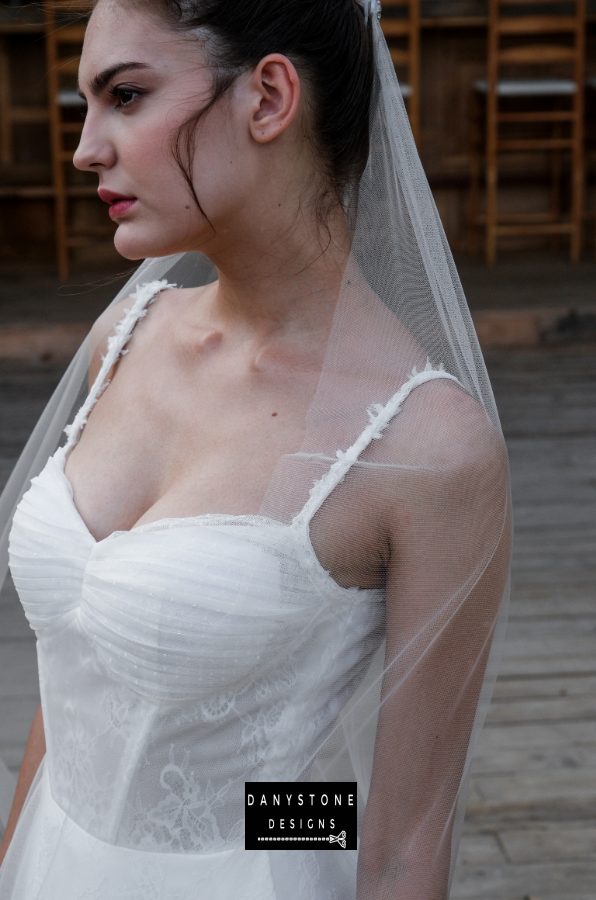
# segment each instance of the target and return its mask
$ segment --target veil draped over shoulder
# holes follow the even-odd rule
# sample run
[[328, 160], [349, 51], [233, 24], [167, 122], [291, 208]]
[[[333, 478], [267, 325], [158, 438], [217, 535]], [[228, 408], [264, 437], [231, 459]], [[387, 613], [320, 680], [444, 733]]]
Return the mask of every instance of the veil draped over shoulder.
[[[470, 762], [496, 677], [505, 626], [510, 539], [510, 502], [506, 456], [492, 391], [458, 276], [418, 154], [386, 43], [375, 16], [373, 27], [376, 72], [367, 167], [345, 204], [352, 235], [352, 253], [345, 272], [317, 391], [307, 416], [303, 446], [278, 460], [259, 515], [288, 524], [309, 508], [311, 541], [316, 552], [347, 527], [367, 538], [376, 529], [370, 513], [384, 504], [403, 520], [404, 545], [414, 539], [416, 559], [403, 561], [403, 574], [390, 589], [395, 610], [368, 629], [366, 661], [345, 691], [345, 704], [304, 758], [297, 780], [357, 782], [362, 840], [393, 848], [396, 861], [418, 859], [432, 885], [434, 868], [448, 856], [452, 873], [464, 816]], [[63, 430], [86, 394], [89, 360], [88, 339], [78, 351], [30, 438], [0, 499], [2, 579], [6, 571], [8, 538], [13, 513], [23, 493], [61, 441]], [[218, 277], [213, 265], [199, 253], [146, 260], [113, 301], [123, 300], [144, 283], [164, 279], [183, 288], [207, 284]], [[315, 852], [320, 878], [316, 897], [354, 896], [356, 855]], [[286, 900], [301, 900], [300, 851], [275, 851], [274, 876], [283, 882]], [[389, 793], [398, 812], [388, 823], [383, 817], [381, 796]], [[338, 871], [330, 871], [331, 859], [345, 870], [346, 892], [338, 891]], [[11, 791], [0, 767], [0, 805]], [[334, 492], [319, 493], [324, 478], [334, 478]], [[404, 852], [405, 833], [417, 852]], [[368, 439], [357, 445], [368, 428]], [[295, 898], [287, 892], [295, 884]]]

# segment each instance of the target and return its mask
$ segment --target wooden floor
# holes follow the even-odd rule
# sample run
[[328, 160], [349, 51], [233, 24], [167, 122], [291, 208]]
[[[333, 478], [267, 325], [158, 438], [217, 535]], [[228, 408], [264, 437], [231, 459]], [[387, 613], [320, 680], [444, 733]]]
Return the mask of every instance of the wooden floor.
[[516, 531], [515, 535], [511, 611], [501, 672], [475, 759], [464, 834], [452, 896], [453, 900], [519, 900], [525, 896], [547, 900], [594, 900], [596, 896], [596, 346], [561, 351], [503, 355], [489, 359], [490, 372], [507, 439], [511, 464]]
[[[553, 256], [542, 253], [525, 254], [501, 254], [494, 268], [487, 270], [482, 257], [461, 256], [457, 260], [458, 269], [470, 308], [474, 311], [515, 309], [520, 310], [555, 307], [583, 309], [596, 307], [596, 262], [591, 256], [578, 264], [571, 264], [564, 255]], [[123, 259], [109, 269], [104, 265], [95, 269], [74, 267], [67, 282], [60, 282], [52, 266], [0, 262], [0, 327], [5, 323], [91, 323], [105, 308], [133, 271]]]
[[[575, 346], [565, 350], [493, 356], [488, 362], [510, 452], [516, 527], [511, 615], [501, 673], [474, 764], [464, 836], [452, 894], [453, 900], [521, 900], [527, 896], [541, 900], [596, 900], [596, 346]], [[7, 586], [0, 597], [0, 755], [16, 772], [37, 701], [35, 646], [13, 591]], [[0, 476], [6, 476], [53, 384], [52, 373], [0, 372]]]

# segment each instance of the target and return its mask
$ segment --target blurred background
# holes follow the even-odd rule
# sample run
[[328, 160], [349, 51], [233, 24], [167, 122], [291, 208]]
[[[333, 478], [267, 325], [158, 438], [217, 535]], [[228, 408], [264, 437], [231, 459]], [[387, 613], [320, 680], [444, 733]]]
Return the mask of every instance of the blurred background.
[[[474, 764], [464, 835], [452, 896], [456, 900], [596, 900], [596, 208], [596, 0], [393, 0], [383, 0], [382, 20], [420, 153], [459, 269], [492, 380], [510, 454], [516, 527], [511, 615], [501, 673]], [[106, 205], [97, 200], [97, 179], [75, 170], [71, 159], [83, 124], [84, 105], [76, 92], [76, 75], [88, 8], [83, 0], [50, 0], [36, 3], [16, 2], [0, 5], [0, 487], [4, 484], [39, 414], [87, 330], [125, 280], [132, 267], [115, 253]], [[10, 582], [0, 594], [0, 757], [16, 774], [38, 698], [35, 644]]]

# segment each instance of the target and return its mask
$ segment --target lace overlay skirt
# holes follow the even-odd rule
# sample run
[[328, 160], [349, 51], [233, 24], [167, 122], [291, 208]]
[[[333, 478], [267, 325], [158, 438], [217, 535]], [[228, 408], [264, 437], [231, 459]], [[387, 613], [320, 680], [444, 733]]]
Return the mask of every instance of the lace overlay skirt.
[[102, 842], [85, 832], [66, 815], [52, 798], [46, 769], [43, 763], [28, 797], [0, 874], [0, 900], [204, 900], [281, 900], [274, 889], [269, 852], [233, 849], [215, 853], [187, 854], [154, 853], [127, 849]]

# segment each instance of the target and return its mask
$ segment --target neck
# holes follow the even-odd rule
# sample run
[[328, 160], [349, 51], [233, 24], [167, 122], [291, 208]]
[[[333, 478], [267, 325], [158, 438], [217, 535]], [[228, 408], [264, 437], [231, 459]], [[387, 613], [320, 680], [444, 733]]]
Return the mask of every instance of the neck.
[[214, 313], [229, 325], [247, 329], [265, 338], [275, 333], [296, 331], [328, 334], [350, 248], [344, 213], [338, 206], [322, 226], [314, 214], [308, 219], [298, 207], [293, 211], [286, 209], [285, 215], [249, 217], [245, 225], [216, 238], [214, 248], [205, 248], [219, 271], [218, 287], [213, 299]]

